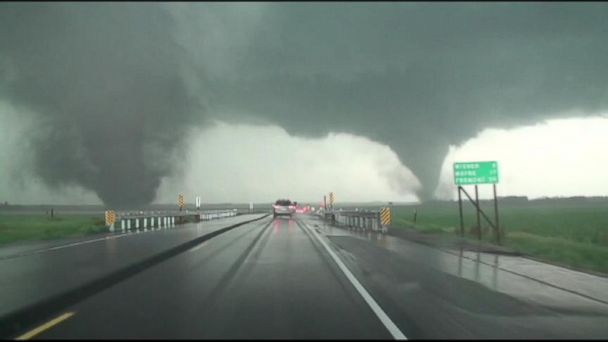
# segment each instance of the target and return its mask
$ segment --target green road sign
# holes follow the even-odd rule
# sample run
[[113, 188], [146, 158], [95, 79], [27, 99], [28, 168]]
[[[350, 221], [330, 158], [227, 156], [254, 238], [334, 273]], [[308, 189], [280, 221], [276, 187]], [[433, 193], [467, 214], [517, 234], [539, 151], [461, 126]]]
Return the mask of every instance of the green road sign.
[[494, 184], [499, 182], [498, 173], [498, 165], [496, 161], [490, 161], [488, 162], [457, 162], [453, 164], [454, 172], [454, 181], [456, 185], [486, 184]]

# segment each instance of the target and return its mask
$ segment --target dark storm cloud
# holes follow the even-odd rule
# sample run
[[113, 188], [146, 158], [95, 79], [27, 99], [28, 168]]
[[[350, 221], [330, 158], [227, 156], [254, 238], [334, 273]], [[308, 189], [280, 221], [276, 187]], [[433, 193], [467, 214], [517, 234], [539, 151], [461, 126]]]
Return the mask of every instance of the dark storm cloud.
[[331, 131], [362, 135], [389, 145], [422, 182], [421, 198], [426, 199], [433, 193], [448, 145], [460, 143], [487, 127], [511, 127], [529, 124], [573, 110], [593, 112], [608, 108], [608, 5], [603, 3], [455, 3], [411, 3], [129, 4], [64, 4], [4, 3], [0, 5], [0, 95], [4, 99], [38, 114], [41, 129], [32, 132], [37, 173], [50, 185], [78, 184], [95, 191], [106, 204], [117, 206], [138, 205], [152, 201], [161, 178], [173, 172], [174, 151], [179, 151], [188, 126], [203, 123], [200, 103], [206, 103], [208, 114], [224, 119], [280, 124], [293, 135], [322, 136]]
[[229, 77], [216, 80], [214, 96], [210, 97], [210, 104], [225, 111], [255, 113], [283, 126], [292, 134], [320, 136], [332, 130], [360, 134], [390, 145], [404, 163], [413, 170], [423, 184], [422, 197], [428, 199], [436, 186], [441, 165], [450, 144], [460, 143], [487, 127], [511, 127], [533, 123], [571, 110], [596, 111], [608, 108], [608, 5], [600, 3], [548, 3], [428, 4], [400, 3], [363, 4], [358, 3], [303, 4], [284, 3], [265, 6], [263, 16], [251, 34], [251, 39], [237, 51], [231, 50], [238, 58]]
[[181, 137], [190, 123], [199, 119], [192, 114], [197, 105], [181, 75], [185, 67], [184, 54], [172, 36], [172, 18], [165, 9], [155, 4], [64, 4], [6, 3], [0, 5], [0, 89], [2, 98], [38, 114], [38, 128], [28, 135], [33, 144], [35, 172], [50, 186], [77, 184], [95, 191], [106, 204], [119, 207], [136, 206], [153, 200], [162, 176], [169, 175], [173, 168], [171, 156], [182, 141]]

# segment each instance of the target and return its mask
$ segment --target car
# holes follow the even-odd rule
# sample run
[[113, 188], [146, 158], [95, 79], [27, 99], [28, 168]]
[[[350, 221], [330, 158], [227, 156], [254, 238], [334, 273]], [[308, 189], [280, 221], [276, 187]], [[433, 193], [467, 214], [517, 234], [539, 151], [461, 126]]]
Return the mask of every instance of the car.
[[295, 204], [293, 203], [288, 199], [278, 199], [273, 206], [273, 217], [275, 218], [280, 215], [287, 215], [291, 217], [295, 212]]

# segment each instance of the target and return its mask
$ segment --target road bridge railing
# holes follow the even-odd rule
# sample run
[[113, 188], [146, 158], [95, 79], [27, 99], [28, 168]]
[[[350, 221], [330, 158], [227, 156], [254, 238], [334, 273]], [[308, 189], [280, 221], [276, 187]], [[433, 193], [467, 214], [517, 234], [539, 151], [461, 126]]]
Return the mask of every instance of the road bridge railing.
[[325, 219], [330, 221], [333, 225], [346, 228], [367, 231], [386, 233], [391, 223], [390, 218], [390, 208], [381, 208], [376, 210], [348, 209], [339, 209], [327, 210], [324, 214]]
[[168, 210], [146, 211], [110, 211], [106, 212], [106, 224], [112, 232], [116, 229], [123, 230], [157, 228], [168, 228], [173, 227], [177, 224], [189, 222], [198, 222], [237, 216], [239, 209], [221, 209], [219, 210]]

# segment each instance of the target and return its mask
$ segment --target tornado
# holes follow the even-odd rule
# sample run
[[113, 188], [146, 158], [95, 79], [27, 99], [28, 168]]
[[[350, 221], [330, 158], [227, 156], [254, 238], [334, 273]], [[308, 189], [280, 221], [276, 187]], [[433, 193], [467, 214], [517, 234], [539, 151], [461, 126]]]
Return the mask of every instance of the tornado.
[[[602, 3], [423, 3], [272, 3], [102, 4], [1, 3], [0, 8], [0, 98], [36, 117], [38, 124], [32, 140], [35, 173], [52, 186], [78, 185], [94, 191], [107, 205], [116, 207], [141, 206], [151, 202], [162, 179], [177, 170], [189, 128], [203, 126], [215, 120], [279, 125], [294, 136], [321, 137], [333, 131], [359, 135], [389, 146], [420, 181], [421, 186], [406, 183], [404, 178], [386, 179], [399, 192], [415, 191], [421, 201], [433, 199], [442, 163], [450, 146], [461, 144], [487, 128], [512, 128], [569, 116], [573, 111], [592, 116], [608, 108], [608, 4]], [[388, 178], [399, 173], [385, 172]]]

